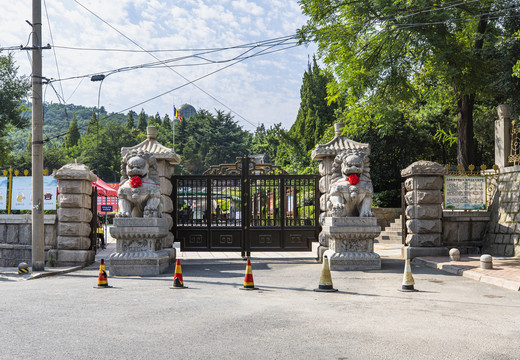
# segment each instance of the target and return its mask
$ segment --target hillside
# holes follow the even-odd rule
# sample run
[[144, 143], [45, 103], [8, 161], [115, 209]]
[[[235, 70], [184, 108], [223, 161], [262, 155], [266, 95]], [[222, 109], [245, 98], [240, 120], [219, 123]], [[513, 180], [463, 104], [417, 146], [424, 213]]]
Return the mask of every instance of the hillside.
[[[68, 131], [70, 123], [74, 114], [78, 123], [80, 134], [84, 135], [86, 131], [88, 123], [94, 111], [97, 116], [97, 109], [94, 107], [86, 107], [79, 105], [70, 104], [66, 105], [51, 103], [46, 103], [43, 105], [44, 111], [43, 139], [50, 138], [52, 143], [58, 142], [62, 144], [64, 134]], [[12, 144], [13, 148], [13, 155], [19, 155], [25, 152], [31, 135], [31, 127], [22, 130], [16, 129], [10, 132], [8, 139]], [[112, 113], [108, 114], [102, 106], [99, 113], [102, 119], [106, 117], [106, 121], [115, 122], [120, 125], [126, 122], [126, 114], [116, 114]], [[26, 111], [24, 117], [31, 119], [31, 111]]]

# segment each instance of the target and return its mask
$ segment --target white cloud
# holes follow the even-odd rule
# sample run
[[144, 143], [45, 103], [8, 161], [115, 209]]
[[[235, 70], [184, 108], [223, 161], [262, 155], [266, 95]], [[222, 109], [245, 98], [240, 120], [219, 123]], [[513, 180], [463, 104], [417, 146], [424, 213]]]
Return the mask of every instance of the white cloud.
[[[273, 0], [257, 1], [235, 0], [187, 0], [180, 2], [161, 0], [79, 0], [85, 7], [112, 26], [107, 24], [74, 2], [63, 0], [46, 1], [55, 45], [99, 49], [113, 48], [139, 50], [135, 43], [148, 50], [210, 48], [229, 47], [292, 34], [305, 23], [305, 17], [301, 14], [297, 0]], [[191, 103], [196, 108], [234, 110], [256, 126], [259, 122], [269, 124], [280, 122], [287, 128], [294, 122], [299, 106], [299, 93], [302, 77], [307, 65], [307, 56], [313, 54], [315, 47], [300, 47], [272, 54], [251, 58], [194, 83], [207, 93], [190, 84], [164, 96], [141, 105], [137, 104], [186, 83], [176, 72], [188, 79], [193, 80], [230, 64], [226, 63], [201, 66], [174, 67], [175, 71], [165, 68], [145, 69], [112, 73], [102, 84], [100, 103], [109, 111], [118, 111], [136, 105], [133, 110], [139, 112], [143, 107], [148, 114], [171, 113], [173, 104]], [[191, 54], [195, 52], [155, 52], [151, 54], [140, 52], [81, 51], [55, 47], [61, 78], [73, 77], [153, 62], [158, 59], [171, 59]], [[3, 3], [0, 15], [1, 46], [26, 44], [31, 29], [25, 20], [31, 20], [31, 0], [16, 0]], [[91, 82], [89, 78], [62, 81], [64, 96], [70, 103], [96, 107], [99, 84]], [[48, 78], [58, 79], [53, 50], [45, 50], [43, 73]], [[230, 59], [247, 49], [243, 48], [222, 52], [208, 53], [203, 56], [216, 61]], [[30, 74], [30, 65], [25, 51], [15, 51], [15, 58], [21, 73]], [[42, 17], [44, 44], [51, 42], [45, 12]], [[59, 101], [50, 87], [46, 92], [46, 101]], [[253, 130], [252, 125], [235, 115], [235, 119], [246, 129]], [[171, 64], [175, 65], [204, 62], [193, 58]], [[56, 82], [54, 87], [61, 91]], [[252, 54], [260, 48], [247, 53]], [[225, 105], [219, 104], [215, 97]]]

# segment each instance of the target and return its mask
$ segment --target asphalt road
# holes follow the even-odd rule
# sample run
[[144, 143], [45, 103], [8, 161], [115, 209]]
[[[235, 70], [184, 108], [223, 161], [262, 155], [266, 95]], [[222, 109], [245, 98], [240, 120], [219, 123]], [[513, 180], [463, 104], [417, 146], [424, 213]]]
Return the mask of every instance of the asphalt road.
[[312, 290], [318, 286], [322, 266], [307, 258], [277, 259], [253, 259], [252, 266], [255, 285], [261, 290], [242, 291], [246, 263], [238, 259], [185, 260], [182, 264], [184, 281], [188, 289], [170, 289], [173, 283], [173, 267], [168, 275], [145, 278], [133, 277], [108, 277], [110, 289], [97, 289], [98, 266], [63, 275], [27, 281], [0, 277], [0, 359], [382, 359], [520, 359], [520, 293], [507, 290], [423, 267], [412, 267], [418, 293], [400, 292], [403, 274], [403, 260], [383, 259], [383, 270], [373, 271], [332, 272], [334, 287], [340, 290], [335, 293], [317, 293]]

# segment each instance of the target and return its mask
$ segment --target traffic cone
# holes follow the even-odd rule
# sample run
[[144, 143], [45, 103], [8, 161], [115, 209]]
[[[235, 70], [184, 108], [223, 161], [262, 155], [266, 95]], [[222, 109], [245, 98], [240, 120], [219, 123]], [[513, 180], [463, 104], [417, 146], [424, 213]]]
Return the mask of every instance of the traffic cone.
[[108, 287], [107, 275], [105, 266], [104, 259], [101, 259], [101, 262], [99, 270], [98, 283], [97, 288], [108, 288], [109, 286]]
[[250, 259], [248, 257], [246, 265], [246, 269], [244, 281], [244, 284], [242, 288], [239, 289], [244, 290], [259, 290], [254, 285], [251, 263]]
[[404, 273], [403, 278], [402, 288], [401, 291], [409, 292], [413, 291], [417, 291], [414, 288], [414, 283], [415, 285], [414, 279], [412, 275], [410, 261], [411, 260], [407, 259], [405, 261]]
[[181, 260], [177, 259], [174, 274], [173, 287], [170, 288], [175, 289], [182, 289], [187, 288], [183, 283], [182, 271], [180, 261]]
[[323, 260], [323, 265], [318, 288], [314, 289], [314, 291], [321, 292], [333, 292], [338, 291], [338, 289], [334, 289], [333, 286], [327, 255], [324, 255]]

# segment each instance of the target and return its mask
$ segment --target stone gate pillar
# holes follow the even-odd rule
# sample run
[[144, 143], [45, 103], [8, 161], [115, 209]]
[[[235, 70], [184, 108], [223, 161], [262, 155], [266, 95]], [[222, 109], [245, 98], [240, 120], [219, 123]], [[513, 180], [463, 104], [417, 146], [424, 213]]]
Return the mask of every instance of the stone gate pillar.
[[54, 176], [58, 181], [58, 186], [59, 194], [58, 198], [59, 208], [57, 212], [58, 217], [57, 236], [57, 249], [48, 251], [48, 261], [51, 257], [57, 266], [69, 266], [89, 264], [94, 262], [95, 250], [91, 250], [91, 242], [90, 237], [91, 229], [90, 222], [92, 218], [91, 203], [92, 186], [91, 182], [95, 182], [97, 178], [89, 169], [85, 164], [68, 164], [57, 170]]
[[448, 249], [441, 246], [442, 234], [442, 229], [443, 175], [447, 174], [447, 168], [437, 163], [428, 161], [417, 161], [401, 171], [401, 176], [406, 178], [405, 183], [406, 193], [405, 198], [407, 206], [406, 211], [406, 220], [407, 232], [406, 243], [407, 247], [403, 248], [404, 256], [409, 259], [419, 256], [441, 256], [448, 255]]

